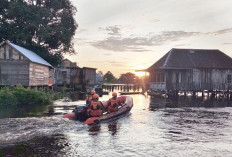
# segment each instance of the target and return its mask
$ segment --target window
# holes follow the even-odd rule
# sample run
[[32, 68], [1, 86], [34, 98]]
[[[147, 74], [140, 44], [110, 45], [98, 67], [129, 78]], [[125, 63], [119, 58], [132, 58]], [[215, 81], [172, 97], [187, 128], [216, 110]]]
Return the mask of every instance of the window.
[[4, 47], [0, 47], [0, 59], [4, 59]]
[[5, 59], [9, 59], [10, 56], [9, 51], [9, 46], [7, 44], [6, 47]]
[[152, 80], [154, 80], [152, 81], [158, 83], [165, 82], [164, 75], [164, 73], [154, 73], [153, 76]]
[[176, 73], [176, 83], [181, 83], [182, 81], [182, 77], [181, 73]]
[[15, 50], [13, 49], [12, 55], [12, 59], [17, 60], [19, 60], [19, 53]]
[[9, 49], [9, 59], [13, 59], [13, 50], [10, 46]]
[[24, 56], [22, 55], [20, 55], [20, 60], [24, 60]]
[[158, 73], [157, 76], [157, 82], [161, 82], [160, 77], [161, 79], [161, 73]]
[[156, 73], [154, 73], [153, 78], [154, 82], [157, 82], [156, 75], [157, 77]]
[[161, 82], [165, 82], [164, 77], [164, 73], [161, 73]]
[[227, 75], [227, 83], [231, 83], [231, 75]]

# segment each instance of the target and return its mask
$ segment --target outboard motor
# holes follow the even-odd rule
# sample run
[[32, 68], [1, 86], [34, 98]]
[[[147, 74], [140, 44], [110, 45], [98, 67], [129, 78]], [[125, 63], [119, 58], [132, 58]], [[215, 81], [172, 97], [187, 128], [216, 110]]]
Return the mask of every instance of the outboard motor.
[[75, 107], [76, 108], [72, 111], [75, 113], [76, 119], [77, 120], [81, 121], [85, 121], [88, 117], [87, 112], [87, 107], [85, 106], [79, 106]]

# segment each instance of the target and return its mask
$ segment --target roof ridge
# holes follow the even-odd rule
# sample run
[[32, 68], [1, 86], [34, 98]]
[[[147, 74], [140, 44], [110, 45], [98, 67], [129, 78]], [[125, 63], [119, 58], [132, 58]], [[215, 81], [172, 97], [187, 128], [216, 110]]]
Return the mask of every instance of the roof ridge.
[[[32, 62], [37, 63], [48, 66], [52, 67], [53, 66], [44, 59], [36, 53], [30, 50], [18, 45], [11, 42], [6, 42], [7, 44], [11, 46], [11, 47], [15, 49], [24, 56]], [[22, 51], [27, 51], [30, 53], [28, 54], [24, 54], [26, 53]], [[21, 49], [23, 50], [20, 50]]]
[[199, 50], [203, 51], [214, 50], [221, 51], [218, 49], [202, 49], [188, 48], [173, 48], [171, 49], [178, 50]]
[[168, 53], [168, 55], [163, 65], [163, 67], [167, 67], [168, 65], [168, 63], [170, 59], [170, 57], [173, 51], [172, 50], [174, 49], [171, 49]]

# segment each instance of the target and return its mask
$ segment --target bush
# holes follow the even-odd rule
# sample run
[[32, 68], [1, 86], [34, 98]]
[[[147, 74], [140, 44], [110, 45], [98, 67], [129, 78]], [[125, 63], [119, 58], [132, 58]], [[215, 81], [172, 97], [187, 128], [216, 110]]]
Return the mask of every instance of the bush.
[[48, 104], [52, 102], [52, 100], [59, 99], [57, 98], [62, 98], [63, 95], [59, 93], [50, 92], [46, 92], [38, 89], [28, 89], [18, 85], [18, 86], [10, 88], [9, 87], [5, 87], [0, 90], [0, 105], [9, 105], [14, 104], [19, 105], [38, 104]]
[[4, 89], [3, 87], [0, 91], [0, 105], [12, 105], [10, 104], [14, 105], [17, 104], [17, 99], [9, 88], [4, 87]]

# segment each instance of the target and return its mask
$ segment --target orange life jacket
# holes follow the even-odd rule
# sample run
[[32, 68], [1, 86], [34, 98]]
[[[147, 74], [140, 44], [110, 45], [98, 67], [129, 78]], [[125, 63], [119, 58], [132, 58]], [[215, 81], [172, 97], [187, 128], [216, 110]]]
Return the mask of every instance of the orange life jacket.
[[111, 98], [110, 101], [110, 106], [113, 107], [117, 107], [119, 105], [118, 102], [117, 98], [115, 99]]
[[87, 112], [88, 112], [89, 116], [94, 117], [98, 117], [102, 115], [102, 112], [101, 105], [100, 101], [92, 101], [90, 107]]
[[118, 101], [119, 100], [111, 98], [110, 100], [110, 104], [108, 108], [109, 113], [110, 112], [114, 112], [118, 110], [118, 104], [119, 106]]
[[92, 95], [90, 95], [86, 97], [86, 101], [92, 101]]
[[90, 109], [95, 110], [99, 110], [101, 107], [100, 101], [92, 101], [90, 107]]

